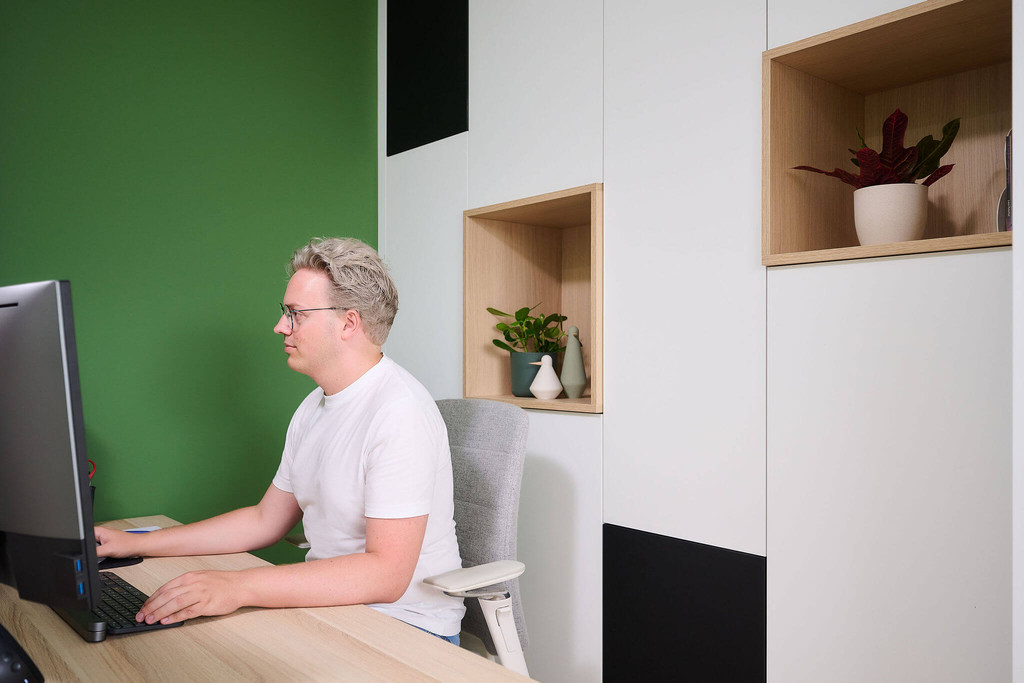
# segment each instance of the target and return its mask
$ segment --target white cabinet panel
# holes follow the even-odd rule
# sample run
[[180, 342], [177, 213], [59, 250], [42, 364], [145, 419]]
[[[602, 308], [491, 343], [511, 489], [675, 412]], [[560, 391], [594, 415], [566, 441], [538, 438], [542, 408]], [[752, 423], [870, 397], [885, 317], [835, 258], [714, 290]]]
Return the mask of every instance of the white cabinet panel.
[[518, 541], [520, 559], [528, 566], [520, 581], [530, 640], [526, 655], [531, 677], [543, 681], [601, 681], [602, 599], [602, 506], [601, 495], [602, 417], [598, 415], [574, 415], [529, 411], [530, 428], [521, 494]]
[[771, 269], [768, 284], [768, 680], [790, 683], [829, 681], [1007, 681], [1010, 668], [1010, 437], [1011, 253], [1006, 249]]
[[469, 200], [475, 207], [602, 181], [602, 2], [598, 0], [516, 0], [470, 0], [470, 95]]
[[859, 0], [853, 3], [846, 0], [768, 0], [768, 47], [772, 48], [780, 46], [912, 5], [920, 0]]
[[624, 1], [606, 2], [605, 92], [605, 520], [610, 523], [761, 555], [765, 553], [765, 270], [760, 264], [760, 55], [764, 45], [764, 6], [744, 1], [700, 5], [670, 1], [639, 3]]
[[[1013, 383], [1015, 400], [1013, 407], [1013, 501], [1014, 531], [1013, 548], [1014, 581], [1013, 633], [1017, 635], [1014, 639], [1013, 663], [1013, 681], [1024, 683], [1024, 251], [1019, 244], [1013, 254]], [[1021, 64], [1022, 51], [1017, 49], [1013, 61], [1013, 110], [1017, 113], [1015, 118], [1020, 118], [1024, 112], [1024, 68]], [[1016, 11], [1014, 15], [1014, 44], [1018, 45], [1024, 35], [1024, 12]], [[1024, 175], [1019, 172], [1014, 175], [1012, 197], [1024, 197]], [[1024, 130], [1024, 121], [1021, 126], [1013, 126], [1019, 131]]]
[[379, 233], [379, 248], [389, 266], [400, 296], [399, 312], [384, 351], [419, 379], [435, 398], [457, 398], [462, 396], [462, 212], [466, 209], [467, 134], [461, 134], [390, 157], [385, 160], [385, 185], [381, 189], [385, 211]]

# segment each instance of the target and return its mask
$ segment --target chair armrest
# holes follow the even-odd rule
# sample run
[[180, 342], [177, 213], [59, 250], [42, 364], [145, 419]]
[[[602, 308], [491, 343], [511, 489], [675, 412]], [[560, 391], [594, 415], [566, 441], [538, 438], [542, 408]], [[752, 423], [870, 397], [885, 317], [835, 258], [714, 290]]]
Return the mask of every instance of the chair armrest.
[[446, 592], [464, 592], [497, 584], [516, 578], [525, 571], [525, 564], [512, 560], [502, 560], [466, 568], [462, 568], [424, 579], [424, 583], [437, 587]]

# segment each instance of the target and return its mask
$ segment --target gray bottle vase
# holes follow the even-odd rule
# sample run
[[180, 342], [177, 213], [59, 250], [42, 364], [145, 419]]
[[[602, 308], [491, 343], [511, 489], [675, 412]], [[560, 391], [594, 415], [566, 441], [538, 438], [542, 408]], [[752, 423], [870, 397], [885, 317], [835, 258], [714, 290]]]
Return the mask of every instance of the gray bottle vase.
[[568, 398], [579, 398], [583, 396], [587, 381], [582, 352], [582, 345], [579, 339], [579, 329], [573, 325], [569, 330], [569, 334], [564, 356], [560, 381]]

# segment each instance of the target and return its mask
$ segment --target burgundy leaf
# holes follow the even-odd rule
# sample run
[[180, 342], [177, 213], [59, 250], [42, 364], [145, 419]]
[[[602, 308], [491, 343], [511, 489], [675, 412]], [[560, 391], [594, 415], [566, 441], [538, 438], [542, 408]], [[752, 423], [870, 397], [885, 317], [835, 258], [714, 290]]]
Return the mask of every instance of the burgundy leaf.
[[915, 169], [919, 155], [919, 151], [917, 147], [913, 147], [903, 150], [905, 152], [893, 167], [894, 174], [899, 177], [899, 182], [913, 182], [915, 174]]
[[865, 147], [857, 152], [858, 165], [860, 169], [859, 186], [864, 187], [876, 185], [885, 183], [886, 177], [892, 173], [891, 169], [887, 168], [882, 165], [879, 154], [870, 148]]
[[895, 184], [907, 182], [895, 173], [892, 169], [888, 169], [886, 174], [881, 178], [877, 184]]
[[858, 189], [862, 186], [858, 177], [854, 176], [850, 173], [841, 169], [836, 168], [831, 172], [808, 166], [795, 166], [794, 170], [803, 170], [810, 171], [836, 178]]
[[950, 172], [955, 164], [948, 164], [940, 167], [930, 174], [926, 180], [922, 184], [926, 186], [929, 186]]
[[904, 139], [908, 123], [908, 116], [897, 108], [886, 120], [883, 124], [883, 144], [880, 156], [883, 164], [890, 167], [894, 167], [898, 158], [902, 157], [904, 149]]
[[830, 175], [839, 179], [859, 190], [863, 186], [860, 178], [842, 169], [836, 168]]

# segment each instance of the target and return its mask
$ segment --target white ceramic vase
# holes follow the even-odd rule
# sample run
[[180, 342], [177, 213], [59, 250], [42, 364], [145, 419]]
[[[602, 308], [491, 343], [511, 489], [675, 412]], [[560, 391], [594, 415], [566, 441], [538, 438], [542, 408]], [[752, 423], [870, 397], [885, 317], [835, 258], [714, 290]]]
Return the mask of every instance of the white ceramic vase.
[[864, 246], [918, 240], [923, 236], [927, 219], [928, 197], [928, 186], [914, 183], [895, 183], [861, 188], [854, 191], [854, 212], [855, 226], [860, 244]]
[[539, 365], [540, 369], [530, 386], [530, 391], [537, 399], [555, 399], [562, 392], [563, 388], [553, 367], [551, 356], [544, 355], [539, 362], [531, 363], [531, 365]]

